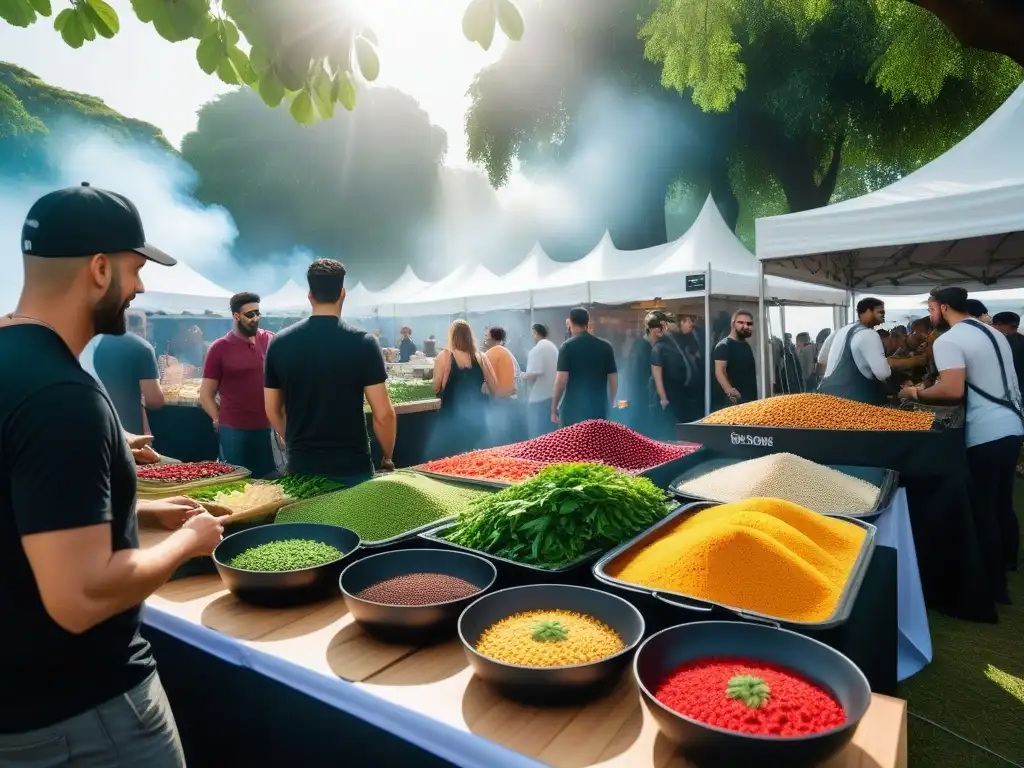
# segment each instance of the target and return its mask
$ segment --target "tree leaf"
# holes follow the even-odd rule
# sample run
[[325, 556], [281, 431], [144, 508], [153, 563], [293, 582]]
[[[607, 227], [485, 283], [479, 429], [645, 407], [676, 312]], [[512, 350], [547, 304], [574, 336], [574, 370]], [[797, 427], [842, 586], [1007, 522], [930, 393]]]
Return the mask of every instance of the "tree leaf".
[[240, 39], [240, 35], [237, 26], [229, 20], [220, 19], [214, 25], [219, 31], [221, 37], [228, 46], [236, 46]]
[[50, 0], [29, 0], [31, 6], [40, 16], [49, 17], [52, 13], [52, 8]]
[[67, 45], [74, 49], [78, 49], [83, 46], [86, 38], [80, 14], [72, 9], [67, 9], [71, 11], [60, 31], [61, 36]]
[[232, 62], [226, 55], [219, 62], [216, 69], [216, 73], [219, 79], [226, 84], [231, 85], [238, 85], [242, 84], [242, 80]]
[[209, 6], [207, 0], [159, 0], [154, 9], [152, 22], [158, 33], [167, 40], [171, 42], [180, 42], [196, 36], [202, 36], [206, 29], [209, 17]]
[[264, 46], [253, 44], [250, 49], [249, 54], [250, 63], [257, 74], [261, 76], [271, 69], [270, 59]]
[[76, 13], [86, 41], [95, 41], [97, 34], [95, 26], [89, 13], [89, 7], [86, 5], [76, 7]]
[[355, 107], [357, 100], [357, 92], [355, 83], [349, 70], [344, 70], [337, 75], [339, 81], [338, 94], [338, 100], [348, 111], [352, 111]]
[[462, 23], [464, 36], [472, 42], [477, 42], [484, 50], [488, 50], [492, 44], [496, 22], [496, 12], [493, 0], [473, 0], [464, 13]]
[[291, 103], [289, 111], [293, 118], [299, 123], [303, 125], [310, 125], [315, 122], [316, 117], [311, 97], [307, 90], [301, 90], [296, 94]]
[[284, 98], [286, 93], [284, 86], [276, 76], [273, 71], [268, 69], [260, 77], [258, 85], [258, 91], [265, 104], [273, 108], [275, 108], [280, 105]]
[[70, 17], [74, 14], [74, 9], [68, 8], [61, 11], [54, 20], [54, 28], [57, 32], [61, 32]]
[[162, 3], [162, 0], [131, 0], [131, 4], [137, 18], [144, 23], [150, 23], [154, 21], [154, 17], [159, 7]]
[[313, 79], [311, 91], [314, 103], [321, 117], [329, 120], [334, 114], [334, 99], [333, 78], [321, 67]]
[[359, 34], [363, 37], [370, 41], [374, 46], [379, 46], [379, 41], [377, 36], [373, 29], [368, 27], [360, 28]]
[[251, 84], [257, 81], [257, 77], [255, 71], [252, 66], [247, 55], [235, 45], [228, 48], [227, 55], [228, 59], [236, 71], [241, 82], [245, 84]]
[[36, 18], [36, 12], [32, 5], [26, 0], [0, 0], [0, 18], [6, 21], [13, 26], [24, 28], [35, 22]]
[[378, 78], [380, 71], [380, 59], [374, 46], [367, 38], [358, 35], [355, 40], [355, 48], [357, 61], [361, 72], [364, 78], [368, 81], [373, 82]]
[[513, 0], [496, 0], [497, 10], [497, 19], [505, 35], [512, 41], [520, 41], [524, 33], [524, 22], [523, 17], [519, 9]]
[[119, 31], [120, 27], [118, 13], [104, 0], [87, 0], [81, 7], [89, 18], [99, 35], [108, 39], [114, 37]]
[[218, 30], [214, 29], [208, 30], [200, 41], [196, 51], [197, 62], [202, 70], [208, 74], [213, 74], [226, 56], [225, 47]]

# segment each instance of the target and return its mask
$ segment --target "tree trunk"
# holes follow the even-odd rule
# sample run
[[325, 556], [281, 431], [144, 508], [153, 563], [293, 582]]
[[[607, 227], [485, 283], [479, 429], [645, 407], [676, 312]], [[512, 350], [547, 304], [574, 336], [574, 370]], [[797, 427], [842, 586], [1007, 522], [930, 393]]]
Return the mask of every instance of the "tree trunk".
[[1024, 68], [1024, 5], [1017, 0], [907, 0], [912, 3], [932, 13], [962, 44], [979, 49], [1005, 55]]
[[820, 158], [808, 147], [809, 142], [778, 137], [776, 142], [768, 142], [765, 147], [767, 154], [764, 161], [782, 188], [787, 200], [790, 213], [826, 206], [833, 194], [841, 165], [845, 136], [841, 135], [831, 141], [831, 155], [829, 165], [819, 182], [815, 177], [819, 170]]

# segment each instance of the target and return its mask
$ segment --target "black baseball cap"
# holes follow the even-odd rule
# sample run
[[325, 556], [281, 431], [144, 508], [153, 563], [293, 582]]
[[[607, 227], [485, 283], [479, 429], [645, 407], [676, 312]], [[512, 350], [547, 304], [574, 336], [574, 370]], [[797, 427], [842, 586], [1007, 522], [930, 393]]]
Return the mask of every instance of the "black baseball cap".
[[123, 195], [90, 186], [87, 181], [78, 186], [47, 193], [34, 203], [25, 220], [22, 232], [22, 252], [26, 255], [44, 258], [71, 258], [92, 256], [99, 253], [112, 253], [133, 251], [156, 263], [166, 266], [175, 266], [176, 260], [159, 249], [147, 243], [141, 218], [135, 205]]

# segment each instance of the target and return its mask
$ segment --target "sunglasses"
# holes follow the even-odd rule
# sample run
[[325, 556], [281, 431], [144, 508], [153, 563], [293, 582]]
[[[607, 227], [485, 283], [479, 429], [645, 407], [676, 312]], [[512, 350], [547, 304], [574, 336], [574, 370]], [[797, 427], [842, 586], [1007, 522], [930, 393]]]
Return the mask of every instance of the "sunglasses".
[[240, 314], [244, 317], [248, 319], [253, 319], [261, 316], [260, 310], [256, 309], [257, 310], [251, 310]]

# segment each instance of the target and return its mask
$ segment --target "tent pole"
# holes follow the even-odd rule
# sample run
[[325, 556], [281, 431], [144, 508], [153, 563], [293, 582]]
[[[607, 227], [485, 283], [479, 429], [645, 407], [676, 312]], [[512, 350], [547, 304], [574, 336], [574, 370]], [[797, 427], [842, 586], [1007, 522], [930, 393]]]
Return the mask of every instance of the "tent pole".
[[712, 362], [712, 351], [711, 347], [712, 339], [711, 331], [710, 302], [712, 274], [711, 263], [709, 262], [706, 274], [705, 285], [704, 310], [704, 334], [705, 338], [703, 359], [705, 379], [705, 390], [704, 405], [705, 415], [709, 415], [711, 411], [711, 394], [712, 378], [711, 374]]
[[758, 323], [762, 329], [759, 333], [755, 327], [758, 341], [758, 350], [757, 361], [760, 371], [759, 398], [765, 398], [768, 385], [768, 371], [765, 365], [766, 353], [766, 331], [767, 327], [765, 305], [765, 279], [763, 262], [758, 259], [758, 287], [759, 291], [758, 302]]

